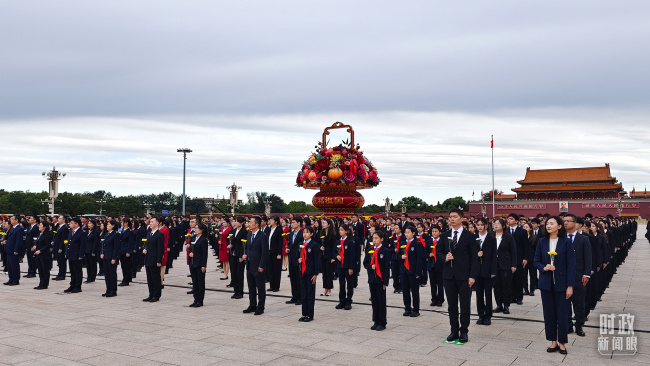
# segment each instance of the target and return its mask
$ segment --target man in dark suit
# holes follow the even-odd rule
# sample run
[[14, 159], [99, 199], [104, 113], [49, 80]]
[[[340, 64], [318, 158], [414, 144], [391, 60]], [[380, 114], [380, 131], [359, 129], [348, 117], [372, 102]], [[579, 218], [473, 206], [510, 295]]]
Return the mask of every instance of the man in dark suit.
[[274, 216], [269, 219], [269, 224], [270, 228], [268, 236], [269, 242], [269, 265], [268, 269], [270, 273], [270, 286], [269, 291], [278, 292], [280, 287], [282, 264], [282, 229], [279, 225], [279, 217]]
[[289, 267], [289, 272], [291, 288], [291, 294], [292, 296], [290, 300], [286, 301], [287, 304], [293, 303], [296, 305], [301, 305], [301, 283], [300, 279], [301, 273], [300, 265], [297, 260], [300, 256], [300, 249], [299, 247], [303, 239], [303, 233], [301, 229], [302, 223], [302, 218], [298, 217], [294, 217], [291, 222], [291, 231], [288, 236], [288, 246], [287, 244]]
[[[451, 334], [446, 338], [449, 343], [457, 340], [462, 343], [468, 342], [468, 330], [470, 319], [471, 289], [479, 273], [478, 251], [479, 247], [473, 234], [463, 228], [461, 219], [463, 215], [462, 210], [454, 208], [449, 212], [449, 220], [451, 229], [442, 235], [441, 241], [437, 249], [437, 257], [445, 261], [443, 272], [443, 281], [448, 304], [448, 310], [451, 329]], [[459, 323], [459, 300], [460, 302], [460, 326]]]
[[476, 224], [479, 232], [477, 241], [479, 245], [479, 253], [478, 251], [480, 269], [478, 277], [476, 279], [477, 309], [479, 317], [477, 324], [486, 325], [491, 325], [492, 309], [492, 296], [493, 280], [496, 276], [497, 272], [497, 251], [496, 238], [487, 231], [489, 221], [485, 218], [480, 218]]
[[246, 243], [244, 259], [247, 261], [247, 278], [249, 293], [249, 307], [242, 312], [247, 313], [254, 313], [256, 315], [260, 315], [264, 313], [266, 293], [265, 284], [265, 271], [268, 260], [269, 251], [268, 246], [268, 237], [260, 228], [261, 220], [259, 216], [254, 216], [249, 223], [250, 232]]
[[523, 304], [523, 293], [525, 273], [524, 275], [526, 264], [532, 260], [532, 254], [528, 240], [526, 231], [522, 227], [518, 226], [519, 217], [515, 212], [508, 215], [507, 221], [509, 234], [513, 237], [516, 246], [517, 264], [516, 270], [513, 277], [512, 294], [512, 302], [516, 302], [519, 306]]
[[68, 242], [65, 248], [65, 254], [69, 263], [70, 273], [70, 287], [63, 291], [67, 293], [77, 293], [81, 292], [81, 288], [83, 276], [82, 260], [85, 254], [87, 243], [87, 236], [81, 227], [82, 223], [80, 218], [76, 217], [71, 220], [70, 225], [70, 232]]
[[24, 233], [24, 229], [20, 224], [19, 217], [13, 216], [9, 218], [11, 226], [6, 236], [6, 240], [4, 245], [7, 257], [7, 263], [9, 279], [4, 285], [14, 286], [15, 285], [19, 285], [20, 275], [19, 253], [22, 249]]
[[165, 240], [164, 235], [159, 229], [159, 223], [162, 222], [162, 218], [151, 218], [149, 224], [151, 231], [147, 236], [146, 246], [142, 253], [145, 255], [145, 266], [147, 278], [147, 282], [149, 291], [149, 296], [142, 301], [146, 302], [158, 302], [161, 296], [162, 282], [160, 270], [165, 249], [164, 244]]
[[56, 281], [64, 280], [66, 276], [67, 268], [67, 264], [65, 256], [65, 248], [64, 241], [68, 239], [69, 233], [69, 229], [67, 225], [65, 217], [61, 214], [58, 218], [58, 227], [54, 230], [53, 247], [54, 257], [56, 258], [58, 269], [58, 274], [52, 279]]
[[575, 323], [575, 333], [580, 336], [585, 336], [583, 328], [585, 320], [585, 287], [589, 281], [591, 275], [592, 261], [591, 245], [588, 238], [584, 235], [578, 232], [577, 217], [570, 213], [564, 216], [564, 226], [567, 232], [567, 236], [573, 243], [575, 254], [575, 278], [573, 290], [573, 295], [567, 303], [568, 309], [567, 313], [568, 317], [568, 334], [573, 332], [572, 310], [571, 305], [573, 305], [573, 309], [576, 318]]
[[36, 249], [35, 248], [35, 239], [33, 238], [38, 238], [40, 233], [38, 227], [38, 219], [32, 215], [28, 220], [29, 226], [25, 240], [26, 255], [28, 264], [28, 270], [26, 278], [31, 278], [36, 277], [36, 261], [34, 253]]

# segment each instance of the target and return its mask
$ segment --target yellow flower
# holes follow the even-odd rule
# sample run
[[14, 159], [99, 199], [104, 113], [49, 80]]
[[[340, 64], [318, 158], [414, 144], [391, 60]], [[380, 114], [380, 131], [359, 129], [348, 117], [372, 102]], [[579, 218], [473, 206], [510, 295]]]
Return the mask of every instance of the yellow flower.
[[371, 250], [367, 253], [370, 254], [374, 254], [375, 251], [373, 250]]
[[553, 255], [557, 255], [557, 253], [553, 251], [550, 251], [546, 254]]
[[248, 241], [244, 239], [240, 240], [245, 243]]
[[140, 241], [145, 242], [148, 240], [145, 238], [144, 238]]
[[326, 237], [324, 236], [319, 237], [322, 239], [323, 239]]
[[58, 231], [53, 231], [54, 234], [58, 233], [56, 232]]
[[68, 244], [68, 240], [64, 240], [64, 244]]
[[406, 247], [406, 245], [403, 245], [399, 248], [405, 249]]

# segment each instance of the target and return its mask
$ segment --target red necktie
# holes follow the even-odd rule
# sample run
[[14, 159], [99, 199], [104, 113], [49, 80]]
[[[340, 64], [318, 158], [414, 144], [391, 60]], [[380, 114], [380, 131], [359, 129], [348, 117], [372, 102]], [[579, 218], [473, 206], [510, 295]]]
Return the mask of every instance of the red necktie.
[[343, 239], [341, 239], [340, 242], [341, 250], [340, 248], [341, 265], [343, 265], [344, 261], [344, 257], [345, 249], [344, 244], [345, 240]]
[[304, 242], [303, 245], [303, 247], [301, 251], [302, 267], [302, 272], [303, 276], [306, 269], [307, 251], [306, 245], [307, 247], [308, 243], [309, 242]]
[[383, 280], [381, 273], [380, 267], [378, 263], [378, 252], [381, 247], [381, 245], [379, 248], [375, 248], [374, 251], [373, 256], [371, 261], [371, 265], [375, 265], [375, 272], [378, 277]]
[[433, 240], [432, 252], [434, 255], [434, 264], [437, 260], [437, 258], [436, 247], [438, 242], [436, 239], [434, 242]]
[[409, 251], [411, 243], [411, 241], [408, 241], [406, 245], [406, 253], [405, 251], [406, 258], [404, 262], [405, 267], [410, 273], [410, 267], [409, 260], [408, 255], [409, 257]]

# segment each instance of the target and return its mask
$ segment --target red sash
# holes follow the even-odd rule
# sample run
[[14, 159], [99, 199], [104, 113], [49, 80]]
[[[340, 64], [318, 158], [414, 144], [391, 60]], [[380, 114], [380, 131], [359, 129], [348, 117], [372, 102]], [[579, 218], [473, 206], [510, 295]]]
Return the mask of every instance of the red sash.
[[422, 235], [421, 234], [418, 238], [418, 241], [422, 244], [423, 248], [426, 248], [426, 245], [425, 240], [424, 240]]
[[409, 271], [410, 273], [410, 267], [409, 260], [408, 255], [409, 257], [409, 251], [412, 240], [411, 242], [407, 242], [406, 246], [406, 250], [405, 252], [406, 258], [404, 262], [404, 264], [408, 272]]
[[396, 248], [399, 250], [396, 252], [399, 252], [400, 244], [400, 239], [402, 235], [401, 233], [400, 235], [396, 237]]
[[434, 264], [437, 260], [437, 257], [436, 248], [438, 241], [439, 240], [435, 240], [434, 242], [433, 240], [432, 251], [432, 252], [434, 256]]
[[374, 251], [373, 256], [371, 259], [371, 265], [375, 265], [375, 272], [378, 277], [383, 280], [380, 268], [378, 261], [378, 252], [381, 247], [381, 245], [379, 248], [375, 248]]
[[343, 239], [340, 240], [340, 244], [341, 248], [340, 247], [341, 266], [344, 262], [344, 257], [345, 249], [344, 244], [345, 240]]
[[306, 269], [307, 251], [306, 245], [309, 243], [304, 242], [303, 245], [303, 247], [301, 251], [302, 267], [302, 273], [304, 276], [304, 273]]

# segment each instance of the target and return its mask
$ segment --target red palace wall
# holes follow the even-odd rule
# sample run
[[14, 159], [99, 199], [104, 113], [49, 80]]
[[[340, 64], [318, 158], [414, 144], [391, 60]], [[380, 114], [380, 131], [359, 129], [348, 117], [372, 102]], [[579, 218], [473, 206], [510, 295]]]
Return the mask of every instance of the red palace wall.
[[[616, 200], [568, 200], [564, 201], [560, 200], [549, 201], [527, 200], [512, 200], [510, 201], [495, 201], [495, 209], [496, 216], [502, 216], [513, 212], [528, 217], [534, 217], [538, 215], [548, 213], [552, 215], [560, 214], [560, 202], [566, 202], [568, 205], [566, 212], [585, 217], [588, 213], [596, 217], [611, 215], [617, 217]], [[640, 216], [644, 219], [650, 218], [650, 199], [624, 199], [622, 202], [624, 207], [622, 211], [622, 216]], [[481, 209], [482, 201], [472, 201], [469, 205], [469, 214], [474, 216], [481, 217], [482, 213]], [[492, 217], [492, 202], [485, 201], [486, 217]]]

